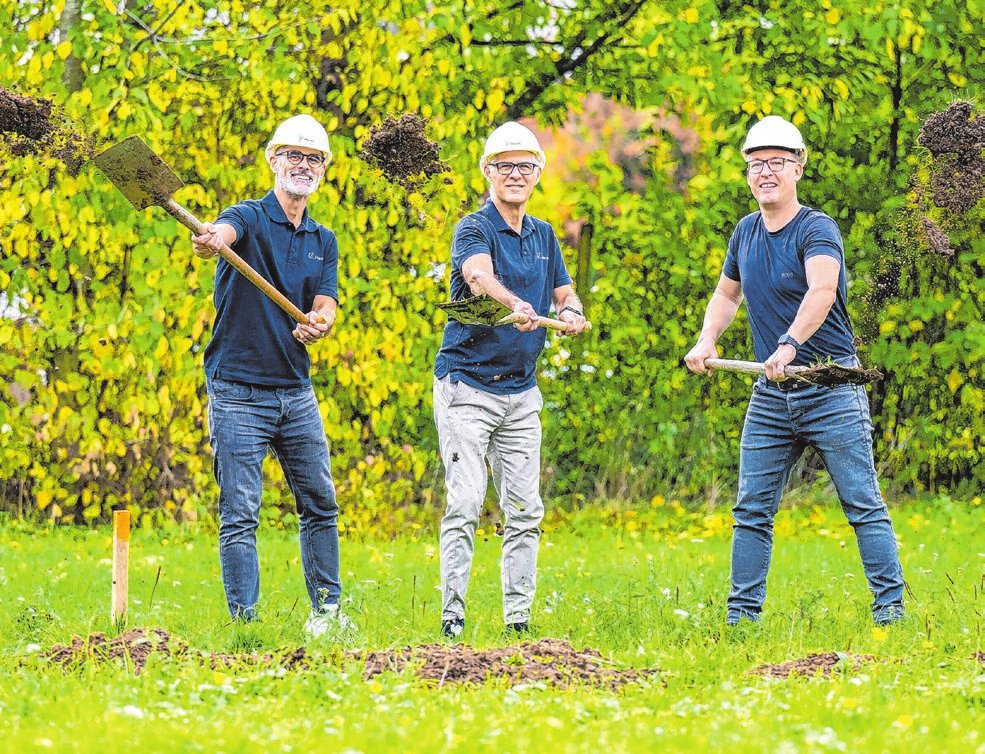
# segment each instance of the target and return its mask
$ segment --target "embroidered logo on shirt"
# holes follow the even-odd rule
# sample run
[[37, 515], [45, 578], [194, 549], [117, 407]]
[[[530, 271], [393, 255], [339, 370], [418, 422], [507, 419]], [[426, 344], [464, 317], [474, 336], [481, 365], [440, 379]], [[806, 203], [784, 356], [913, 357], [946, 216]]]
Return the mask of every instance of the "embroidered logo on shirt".
[[791, 279], [796, 277], [796, 273], [792, 272], [784, 272], [780, 275], [782, 279]]
[[307, 254], [307, 258], [310, 259], [319, 261], [323, 261], [323, 257], [321, 256], [317, 256], [314, 252], [310, 252]]

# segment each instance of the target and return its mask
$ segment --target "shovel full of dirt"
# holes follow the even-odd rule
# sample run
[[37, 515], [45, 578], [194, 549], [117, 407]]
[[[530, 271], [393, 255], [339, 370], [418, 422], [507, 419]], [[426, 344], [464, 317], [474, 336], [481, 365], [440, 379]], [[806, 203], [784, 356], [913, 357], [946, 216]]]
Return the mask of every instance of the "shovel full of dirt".
[[[464, 324], [489, 326], [491, 327], [524, 323], [529, 320], [524, 314], [512, 312], [509, 308], [486, 294], [483, 294], [466, 299], [438, 304], [437, 307], [447, 313], [449, 317]], [[567, 323], [559, 320], [541, 317], [538, 322], [538, 326], [563, 332], [567, 330]], [[585, 329], [593, 329], [590, 321]]]
[[[99, 168], [137, 209], [144, 209], [150, 206], [160, 206], [183, 225], [200, 236], [203, 231], [202, 223], [190, 213], [172, 199], [172, 194], [184, 184], [168, 165], [137, 136], [132, 136], [101, 153], [93, 160]], [[218, 254], [296, 321], [301, 324], [308, 324], [309, 318], [259, 274], [227, 245], [223, 244]]]
[[[820, 386], [829, 387], [850, 384], [870, 384], [882, 379], [884, 375], [876, 369], [863, 369], [859, 367], [848, 367], [832, 363], [809, 367], [803, 366], [785, 366], [786, 377]], [[764, 363], [721, 359], [706, 359], [705, 367], [750, 374], [765, 374]]]

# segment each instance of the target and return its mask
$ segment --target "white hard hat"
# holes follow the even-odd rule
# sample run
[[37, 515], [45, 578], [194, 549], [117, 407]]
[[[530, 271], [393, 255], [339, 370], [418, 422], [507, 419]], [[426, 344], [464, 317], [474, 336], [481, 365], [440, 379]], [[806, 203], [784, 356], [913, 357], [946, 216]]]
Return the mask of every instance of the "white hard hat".
[[479, 167], [484, 170], [490, 159], [498, 154], [511, 151], [526, 151], [532, 153], [536, 158], [537, 163], [542, 169], [546, 163], [546, 156], [533, 132], [521, 124], [514, 122], [507, 122], [493, 131], [486, 141]]
[[751, 127], [741, 150], [744, 157], [757, 150], [766, 149], [779, 149], [789, 151], [799, 156], [802, 163], [806, 163], [807, 149], [799, 129], [790, 122], [779, 116], [772, 115], [764, 118]]
[[280, 146], [304, 147], [321, 151], [325, 157], [326, 163], [332, 160], [332, 154], [329, 146], [328, 135], [323, 126], [311, 115], [303, 114], [289, 118], [279, 125], [267, 145], [265, 152], [268, 163], [271, 157]]

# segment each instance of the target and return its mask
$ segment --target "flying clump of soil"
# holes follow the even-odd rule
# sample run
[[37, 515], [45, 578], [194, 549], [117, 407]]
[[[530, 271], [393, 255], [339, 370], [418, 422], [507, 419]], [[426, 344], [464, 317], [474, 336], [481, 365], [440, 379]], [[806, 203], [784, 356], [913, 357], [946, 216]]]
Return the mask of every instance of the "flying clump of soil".
[[934, 114], [927, 118], [922, 127], [917, 140], [919, 144], [928, 150], [932, 158], [931, 170], [930, 198], [934, 205], [961, 215], [967, 214], [985, 195], [985, 162], [982, 158], [982, 151], [985, 146], [985, 116], [974, 113], [973, 103], [958, 99], [942, 112]]
[[71, 175], [75, 175], [83, 163], [90, 159], [94, 153], [95, 139], [77, 128], [51, 100], [46, 98], [34, 98], [19, 94], [0, 86], [0, 147], [6, 146], [14, 156], [35, 155], [47, 155], [63, 162]]
[[387, 115], [382, 124], [372, 127], [360, 153], [360, 158], [381, 170], [387, 180], [408, 187], [413, 187], [430, 177], [449, 171], [449, 166], [441, 161], [439, 146], [424, 135], [428, 122], [414, 113], [404, 113], [399, 120]]

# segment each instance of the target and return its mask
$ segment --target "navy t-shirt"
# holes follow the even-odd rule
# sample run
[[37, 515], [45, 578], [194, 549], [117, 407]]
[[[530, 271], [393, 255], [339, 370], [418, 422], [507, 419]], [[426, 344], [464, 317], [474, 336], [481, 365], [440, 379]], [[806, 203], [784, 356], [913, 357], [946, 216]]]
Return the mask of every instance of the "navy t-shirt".
[[[472, 298], [472, 292], [462, 273], [462, 266], [467, 259], [477, 254], [490, 254], [497, 279], [508, 289], [532, 306], [540, 317], [549, 314], [555, 288], [571, 283], [555, 232], [549, 224], [528, 215], [524, 216], [521, 233], [517, 234], [502, 217], [490, 199], [484, 208], [463, 218], [456, 227], [453, 239], [450, 287], [451, 301]], [[462, 381], [481, 390], [502, 395], [520, 393], [535, 386], [537, 360], [545, 344], [546, 334], [542, 327], [532, 332], [520, 332], [511, 326], [466, 325], [450, 319], [445, 327], [443, 341], [435, 363], [435, 375], [439, 379], [451, 374], [451, 382]]]
[[839, 229], [833, 219], [820, 211], [803, 207], [786, 226], [775, 232], [768, 231], [758, 210], [740, 220], [730, 240], [723, 271], [727, 277], [741, 284], [753, 336], [755, 358], [762, 363], [775, 352], [780, 337], [785, 334], [794, 320], [808, 290], [805, 261], [814, 256], [827, 254], [841, 263], [835, 301], [822, 325], [797, 352], [792, 364], [808, 366], [830, 358], [837, 360], [855, 356], [854, 334], [847, 308], [847, 289], [843, 243]]
[[[301, 387], [310, 385], [310, 359], [305, 346], [293, 337], [295, 321], [226, 261], [218, 256], [216, 265], [214, 299], [216, 314], [212, 338], [205, 351], [205, 370], [208, 377], [266, 387]], [[236, 230], [237, 238], [231, 249], [303, 312], [311, 311], [316, 296], [323, 295], [338, 299], [337, 284], [338, 247], [334, 233], [310, 218], [306, 209], [297, 230], [286, 215], [272, 190], [262, 200], [248, 200], [228, 208], [221, 213], [215, 223], [229, 224]]]

